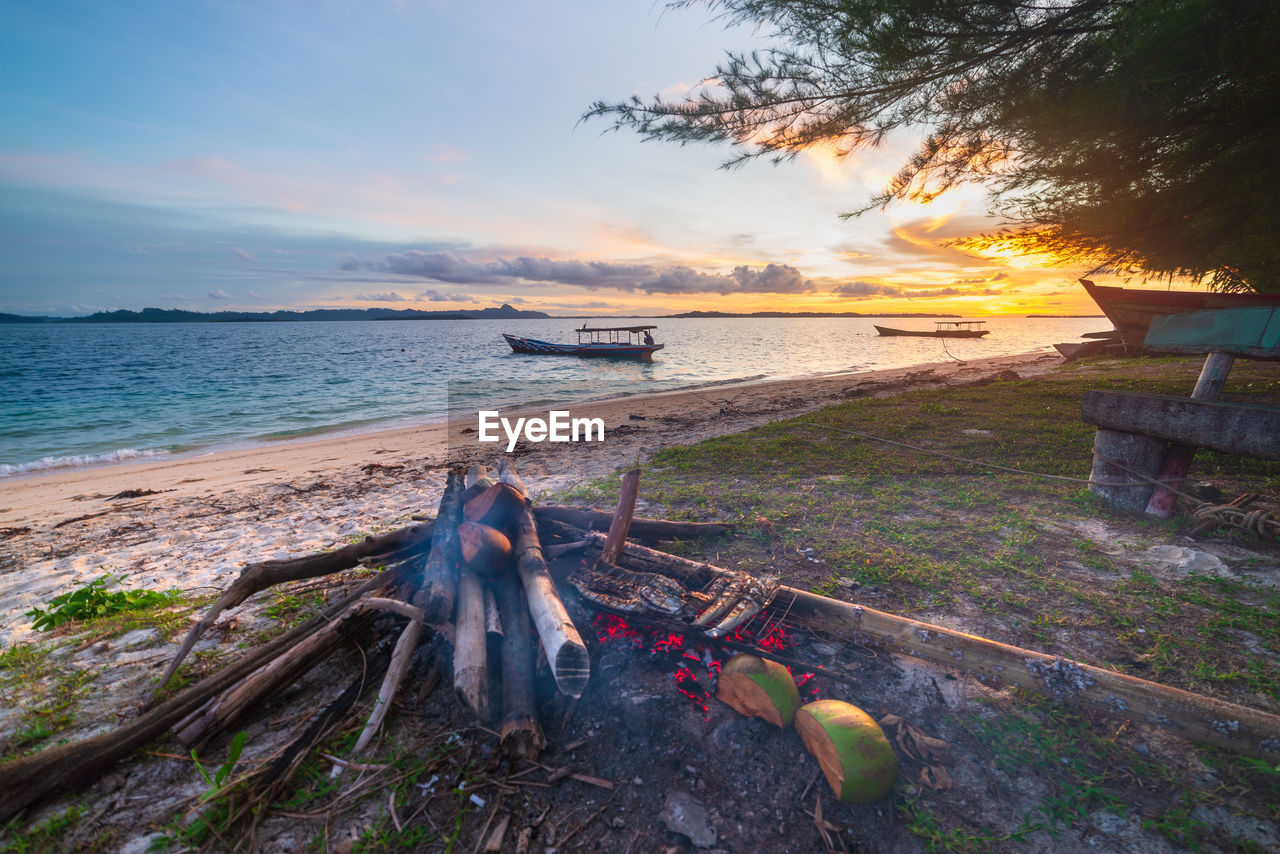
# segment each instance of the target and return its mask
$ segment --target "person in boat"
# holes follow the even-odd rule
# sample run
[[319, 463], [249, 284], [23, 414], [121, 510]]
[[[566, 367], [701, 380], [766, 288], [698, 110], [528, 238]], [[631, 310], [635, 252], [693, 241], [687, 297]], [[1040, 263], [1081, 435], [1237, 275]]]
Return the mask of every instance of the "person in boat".
[[651, 345], [655, 343], [653, 338], [649, 331], [645, 329], [643, 336], [645, 345]]

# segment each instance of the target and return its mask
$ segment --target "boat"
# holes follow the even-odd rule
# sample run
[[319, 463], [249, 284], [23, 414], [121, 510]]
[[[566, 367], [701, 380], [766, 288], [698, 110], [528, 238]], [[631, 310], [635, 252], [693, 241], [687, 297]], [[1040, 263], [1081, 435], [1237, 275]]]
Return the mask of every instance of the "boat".
[[985, 321], [935, 321], [936, 326], [935, 330], [904, 330], [874, 325], [880, 336], [908, 336], [954, 338], [979, 338], [988, 334], [990, 330], [984, 329]]
[[584, 325], [576, 330], [578, 338], [577, 344], [563, 344], [516, 336], [503, 333], [503, 337], [515, 353], [539, 355], [565, 355], [651, 359], [654, 352], [663, 349], [664, 345], [653, 341], [650, 331], [658, 328], [652, 325], [624, 327], [588, 327]]
[[1280, 306], [1280, 294], [1230, 293], [1137, 289], [1097, 285], [1086, 279], [1079, 279], [1086, 291], [1116, 328], [1128, 349], [1133, 352], [1141, 349], [1149, 327], [1156, 317], [1213, 309], [1218, 309]]

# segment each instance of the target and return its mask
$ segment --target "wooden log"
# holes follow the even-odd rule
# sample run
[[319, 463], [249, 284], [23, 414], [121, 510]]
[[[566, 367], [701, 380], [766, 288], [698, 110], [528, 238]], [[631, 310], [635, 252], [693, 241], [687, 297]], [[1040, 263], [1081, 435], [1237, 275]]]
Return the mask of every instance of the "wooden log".
[[1154, 489], [1154, 481], [1166, 445], [1164, 441], [1139, 434], [1101, 428], [1096, 431], [1088, 489], [1119, 509], [1137, 512], [1144, 511]]
[[462, 510], [461, 500], [464, 473], [460, 466], [450, 470], [440, 503], [430, 552], [424, 567], [421, 587], [413, 597], [413, 604], [421, 610], [427, 623], [436, 626], [447, 624], [452, 616], [456, 594], [458, 568], [461, 562], [461, 555], [457, 529]]
[[359, 607], [364, 610], [377, 610], [391, 611], [407, 617], [409, 621], [404, 627], [396, 645], [374, 706], [366, 723], [353, 748], [356, 754], [364, 752], [382, 724], [398, 689], [408, 671], [412, 658], [422, 634], [424, 623], [422, 612], [414, 606], [397, 600], [372, 598], [361, 602]]
[[[697, 523], [633, 517], [629, 534], [631, 538], [639, 540], [663, 540], [690, 539], [731, 534], [735, 526], [729, 523]], [[568, 524], [583, 530], [607, 530], [613, 518], [611, 513], [586, 507], [550, 505], [538, 505], [532, 510], [540, 526], [548, 519]]]
[[500, 731], [501, 746], [508, 754], [534, 761], [545, 746], [545, 737], [537, 717], [534, 678], [534, 649], [527, 605], [521, 585], [514, 577], [508, 576], [496, 581], [496, 596], [504, 629], [502, 652], [502, 681], [503, 715]]
[[151, 697], [143, 706], [143, 710], [151, 707], [198, 640], [225, 610], [237, 606], [255, 593], [277, 584], [325, 575], [355, 567], [363, 559], [370, 556], [392, 554], [404, 559], [429, 547], [435, 524], [429, 522], [400, 529], [325, 553], [286, 560], [269, 560], [249, 565], [195, 626], [190, 629], [180, 649], [159, 681]]
[[1267, 459], [1280, 459], [1280, 408], [1214, 401], [1201, 401], [1172, 396], [1148, 394], [1088, 391], [1084, 400], [1084, 419], [1101, 427], [1154, 437], [1228, 453]]
[[[543, 557], [533, 514], [525, 504], [517, 520], [515, 543], [516, 565], [533, 621], [560, 691], [573, 698], [580, 697], [590, 677], [590, 662], [586, 647], [566, 610]], [[528, 495], [513, 466], [504, 459], [500, 471], [501, 479], [517, 488], [522, 495]], [[504, 616], [504, 628], [508, 636], [513, 633]]]
[[626, 473], [622, 479], [618, 503], [612, 518], [606, 539], [597, 562], [609, 565], [614, 565], [624, 545], [631, 525], [638, 493], [640, 471], [636, 469]]
[[479, 721], [486, 722], [490, 719], [488, 679], [485, 598], [483, 585], [475, 569], [468, 565], [462, 567], [459, 577], [454, 656], [454, 688], [459, 697], [474, 713]]
[[[909, 655], [970, 675], [989, 685], [1014, 685], [1072, 706], [1114, 714], [1167, 730], [1187, 739], [1207, 742], [1247, 755], [1273, 762], [1280, 758], [1280, 716], [1067, 659], [1004, 644], [947, 628], [840, 601], [788, 587], [781, 587], [767, 611], [801, 627], [828, 632], [848, 640], [870, 639], [899, 654]], [[662, 571], [693, 586], [727, 571], [719, 568], [628, 543], [619, 559], [620, 566], [648, 571]]]
[[368, 591], [403, 578], [408, 572], [401, 566], [364, 581], [350, 594], [332, 604], [318, 615], [231, 663], [218, 672], [183, 690], [127, 724], [81, 741], [56, 746], [0, 765], [0, 821], [5, 821], [26, 807], [52, 793], [65, 790], [74, 791], [89, 785], [114, 764], [159, 736], [192, 711], [318, 630]]
[[[1177, 498], [1176, 490], [1180, 490], [1184, 479], [1188, 473], [1197, 449], [1195, 445], [1175, 443], [1166, 450], [1157, 477], [1161, 485], [1156, 486], [1146, 508], [1147, 514], [1162, 518], [1171, 518], [1175, 510]], [[1213, 401], [1219, 398], [1234, 362], [1234, 356], [1220, 353], [1210, 353], [1206, 359], [1196, 384], [1191, 394], [1191, 399]]]
[[458, 531], [462, 558], [465, 564], [483, 577], [495, 577], [510, 568], [513, 551], [513, 547], [508, 537], [500, 531], [484, 524], [463, 521], [458, 527]]
[[259, 709], [267, 699], [292, 684], [302, 675], [320, 663], [345, 640], [351, 639], [373, 622], [373, 615], [361, 612], [356, 604], [282, 655], [247, 676], [239, 683], [192, 712], [173, 726], [174, 735], [186, 746], [201, 750], [208, 741], [240, 722], [246, 715]]

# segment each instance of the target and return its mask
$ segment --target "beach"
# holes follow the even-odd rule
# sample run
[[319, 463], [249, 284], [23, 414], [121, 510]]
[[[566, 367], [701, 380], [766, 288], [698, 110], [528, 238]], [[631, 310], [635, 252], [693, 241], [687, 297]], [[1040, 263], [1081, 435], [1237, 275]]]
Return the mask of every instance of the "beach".
[[[224, 589], [248, 562], [301, 555], [405, 524], [413, 514], [434, 515], [447, 464], [496, 460], [500, 446], [464, 441], [473, 420], [336, 436], [199, 455], [0, 479], [0, 647], [27, 640], [32, 619], [22, 614], [63, 592], [108, 573], [128, 576], [120, 583], [126, 588], [199, 590]], [[604, 419], [607, 439], [601, 443], [523, 445], [516, 450], [522, 472], [536, 500], [640, 461], [667, 445], [690, 443], [810, 411], [852, 397], [983, 381], [1007, 370], [1024, 377], [1043, 374], [1062, 362], [1056, 354], [1026, 354], [789, 380], [761, 381], [573, 404], [572, 416]]]

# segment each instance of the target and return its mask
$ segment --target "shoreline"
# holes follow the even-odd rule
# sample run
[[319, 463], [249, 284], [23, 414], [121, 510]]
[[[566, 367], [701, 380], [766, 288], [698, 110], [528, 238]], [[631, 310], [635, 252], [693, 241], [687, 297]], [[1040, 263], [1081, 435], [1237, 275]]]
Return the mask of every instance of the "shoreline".
[[[152, 589], [226, 587], [246, 564], [270, 558], [293, 557], [407, 523], [409, 515], [435, 513], [447, 463], [492, 462], [505, 450], [505, 442], [482, 446], [474, 439], [474, 421], [469, 420], [384, 430], [173, 459], [147, 460], [93, 468], [52, 471], [0, 480], [0, 647], [28, 639], [31, 619], [21, 614], [59, 594], [107, 573], [128, 576], [122, 587]], [[519, 445], [514, 453], [535, 497], [558, 493], [573, 485], [633, 465], [665, 447], [691, 443], [811, 411], [855, 397], [979, 381], [1011, 369], [1024, 378], [1045, 373], [1063, 362], [1057, 354], [1035, 353], [787, 380], [765, 380], [697, 390], [662, 392], [570, 405], [573, 416], [604, 419], [607, 439], [602, 443]]]

